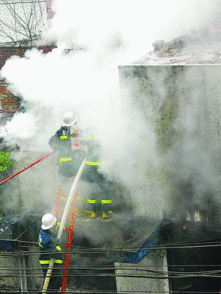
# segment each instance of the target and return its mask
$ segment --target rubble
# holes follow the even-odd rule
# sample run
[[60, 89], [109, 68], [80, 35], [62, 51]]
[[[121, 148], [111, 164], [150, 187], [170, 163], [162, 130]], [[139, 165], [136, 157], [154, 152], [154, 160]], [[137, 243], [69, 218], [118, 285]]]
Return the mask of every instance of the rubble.
[[153, 44], [154, 50], [149, 52], [143, 56], [138, 60], [131, 64], [148, 65], [177, 65], [200, 64], [221, 64], [221, 32], [216, 32], [202, 31], [197, 33], [192, 31], [189, 35], [185, 35], [166, 43], [164, 40], [156, 40]]

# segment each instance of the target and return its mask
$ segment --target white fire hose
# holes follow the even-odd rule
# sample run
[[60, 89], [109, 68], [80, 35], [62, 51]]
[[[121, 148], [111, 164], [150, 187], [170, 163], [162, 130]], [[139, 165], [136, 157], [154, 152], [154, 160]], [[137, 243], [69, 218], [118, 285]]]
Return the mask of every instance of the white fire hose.
[[[84, 169], [86, 164], [86, 158], [85, 158], [80, 167], [74, 181], [69, 194], [62, 217], [58, 232], [57, 236], [57, 240], [59, 240], [61, 237], [64, 229], [65, 223], [66, 220], [69, 212], [72, 200], [73, 197], [77, 187], [79, 180]], [[54, 258], [51, 258], [47, 272], [44, 282], [42, 293], [47, 293], [47, 290], [49, 283], [55, 260]]]

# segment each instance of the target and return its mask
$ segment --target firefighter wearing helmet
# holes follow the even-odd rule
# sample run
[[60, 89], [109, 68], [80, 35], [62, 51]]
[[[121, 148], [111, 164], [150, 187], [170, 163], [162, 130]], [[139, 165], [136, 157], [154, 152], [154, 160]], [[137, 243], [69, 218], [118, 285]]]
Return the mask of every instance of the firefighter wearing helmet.
[[59, 151], [59, 155], [58, 159], [59, 165], [59, 172], [62, 185], [62, 191], [66, 193], [69, 192], [68, 188], [70, 188], [68, 178], [72, 179], [76, 175], [81, 164], [87, 154], [86, 166], [81, 176], [82, 180], [84, 180], [88, 182], [97, 184], [101, 188], [104, 199], [102, 198], [100, 204], [100, 200], [94, 198], [91, 194], [87, 200], [86, 207], [85, 211], [92, 217], [96, 217], [95, 207], [97, 206], [102, 207], [103, 214], [103, 218], [107, 218], [107, 214], [111, 214], [112, 212], [110, 207], [112, 206], [112, 201], [109, 195], [109, 188], [110, 184], [106, 182], [105, 178], [102, 174], [98, 172], [99, 162], [95, 161], [97, 157], [99, 152], [96, 152], [98, 148], [90, 143], [96, 143], [95, 139], [89, 140], [91, 136], [90, 136], [85, 139], [80, 138], [81, 131], [77, 125], [77, 121], [75, 115], [70, 111], [64, 113], [63, 117], [63, 121], [66, 126], [61, 126], [61, 128], [50, 138], [49, 143], [50, 147], [55, 151]]
[[55, 263], [48, 287], [49, 292], [53, 294], [57, 293], [62, 284], [61, 275], [62, 277], [62, 271], [61, 266], [63, 262], [61, 248], [57, 242], [56, 237], [56, 227], [55, 225], [57, 221], [56, 217], [50, 213], [46, 213], [42, 218], [41, 230], [39, 234], [39, 251], [40, 249], [39, 261], [43, 271], [44, 277], [46, 277], [47, 272], [51, 257], [55, 259]]
[[85, 156], [85, 151], [81, 148], [80, 143], [80, 130], [77, 124], [76, 118], [74, 114], [70, 111], [64, 113], [63, 118], [64, 125], [50, 138], [49, 143], [50, 147], [55, 151], [59, 151], [59, 156], [58, 160], [59, 166], [59, 175], [66, 177], [74, 177], [76, 174]]

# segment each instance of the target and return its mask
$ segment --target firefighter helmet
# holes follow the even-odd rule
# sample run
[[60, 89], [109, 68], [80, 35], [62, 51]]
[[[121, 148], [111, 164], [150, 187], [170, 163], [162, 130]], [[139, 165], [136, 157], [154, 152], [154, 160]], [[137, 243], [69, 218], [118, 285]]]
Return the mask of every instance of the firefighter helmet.
[[49, 213], [45, 214], [42, 218], [42, 224], [41, 228], [44, 230], [47, 230], [54, 226], [55, 222], [56, 224], [57, 219], [53, 214]]
[[66, 126], [71, 126], [75, 124], [76, 123], [76, 119], [74, 114], [70, 111], [66, 112], [65, 112], [63, 116], [63, 120]]

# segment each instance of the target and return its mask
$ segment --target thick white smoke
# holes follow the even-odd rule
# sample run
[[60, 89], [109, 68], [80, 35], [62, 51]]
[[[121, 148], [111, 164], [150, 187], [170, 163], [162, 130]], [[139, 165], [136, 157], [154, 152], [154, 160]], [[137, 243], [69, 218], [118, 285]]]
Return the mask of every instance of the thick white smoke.
[[[76, 113], [80, 127], [84, 129], [91, 127], [101, 139], [103, 159], [111, 161], [104, 171], [117, 177], [131, 189], [134, 199], [138, 189], [142, 190], [139, 194], [150, 196], [152, 192], [146, 177], [147, 163], [157, 168], [158, 162], [154, 131], [146, 122], [140, 113], [132, 108], [128, 100], [127, 106], [121, 104], [118, 74], [118, 65], [130, 63], [152, 49], [152, 43], [158, 39], [168, 40], [204, 26], [210, 25], [210, 20], [216, 6], [216, 1], [188, 0], [149, 1], [139, 0], [135, 2], [131, 1], [112, 1], [108, 3], [100, 0], [93, 1], [57, 0], [54, 6], [56, 13], [49, 29], [44, 34], [40, 43], [45, 44], [54, 41], [58, 47], [48, 54], [44, 54], [35, 49], [27, 51], [24, 58], [14, 57], [8, 60], [2, 70], [2, 75], [10, 85], [9, 89], [15, 94], [21, 95], [24, 100], [32, 103], [26, 114], [19, 114], [5, 127], [13, 131], [12, 135], [20, 139], [20, 146], [25, 150], [50, 151], [48, 144], [49, 137], [62, 125], [62, 116], [65, 111], [70, 110]], [[155, 208], [160, 200], [156, 197], [152, 207], [149, 202], [148, 211], [158, 213]], [[73, 49], [67, 53], [66, 49]], [[156, 195], [159, 191], [153, 191]], [[19, 128], [23, 123], [23, 127]]]

